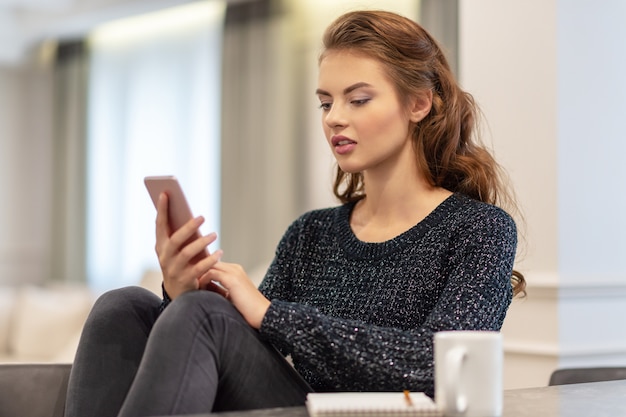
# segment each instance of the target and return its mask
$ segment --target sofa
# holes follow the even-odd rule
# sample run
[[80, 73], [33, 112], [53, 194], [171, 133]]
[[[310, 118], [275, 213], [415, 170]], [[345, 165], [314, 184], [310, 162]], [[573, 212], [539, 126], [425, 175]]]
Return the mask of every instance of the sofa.
[[[16, 286], [0, 286], [0, 417], [63, 417], [67, 387], [70, 372], [84, 323], [98, 295], [84, 285], [58, 283], [43, 285], [28, 284]], [[138, 284], [160, 295], [161, 276], [159, 271], [146, 271]]]
[[0, 417], [63, 417], [68, 380], [72, 364], [48, 363], [6, 364], [0, 364]]
[[[72, 364], [84, 322], [97, 296], [83, 285], [26, 285], [18, 287], [0, 287], [0, 417], [63, 417], [68, 380]], [[145, 273], [138, 284], [160, 295], [162, 278], [160, 271], [149, 270]], [[267, 262], [248, 271], [251, 279], [257, 286], [260, 282], [269, 264]]]
[[43, 362], [62, 363], [72, 362], [84, 322], [95, 299], [95, 295], [85, 286], [65, 284], [43, 285], [28, 285], [0, 287], [0, 363], [39, 363]]
[[[98, 294], [81, 284], [55, 283], [43, 285], [27, 284], [16, 286], [0, 285], [0, 363], [72, 363], [84, 323]], [[149, 270], [144, 273], [137, 284], [154, 292], [160, 296], [162, 276], [159, 271]]]

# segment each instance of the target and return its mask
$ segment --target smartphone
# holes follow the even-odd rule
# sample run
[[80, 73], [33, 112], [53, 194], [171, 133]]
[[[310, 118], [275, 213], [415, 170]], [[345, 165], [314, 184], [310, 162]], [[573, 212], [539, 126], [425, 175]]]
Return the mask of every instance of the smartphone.
[[[168, 221], [172, 231], [176, 231], [191, 219], [193, 215], [184, 193], [178, 179], [174, 176], [148, 176], [144, 178], [144, 183], [156, 209], [158, 199], [160, 194], [164, 193], [168, 195]], [[194, 263], [200, 259], [208, 255], [206, 248], [205, 251], [192, 259]], [[185, 244], [189, 243], [201, 236], [198, 230]]]
[[[168, 214], [170, 226], [170, 230], [175, 231], [179, 229], [193, 217], [192, 213], [182, 188], [176, 177], [172, 175], [162, 175], [145, 177], [143, 181], [147, 188], [155, 208], [159, 200], [159, 196], [163, 193], [167, 194], [168, 198]], [[228, 291], [217, 282], [212, 281], [202, 289], [216, 292], [224, 297], [228, 298]], [[210, 254], [207, 248], [192, 258], [190, 263], [196, 263]], [[185, 242], [186, 245], [200, 237], [200, 232], [198, 231]]]
[[[193, 217], [192, 212], [179, 182], [175, 176], [146, 176], [144, 180], [145, 185], [156, 208], [160, 194], [164, 192], [168, 195], [168, 221], [172, 231], [177, 230]], [[228, 291], [217, 282], [212, 281], [202, 289], [217, 292], [228, 299]], [[196, 263], [210, 254], [207, 248], [190, 260], [192, 263]], [[188, 244], [201, 236], [199, 230], [184, 243]]]

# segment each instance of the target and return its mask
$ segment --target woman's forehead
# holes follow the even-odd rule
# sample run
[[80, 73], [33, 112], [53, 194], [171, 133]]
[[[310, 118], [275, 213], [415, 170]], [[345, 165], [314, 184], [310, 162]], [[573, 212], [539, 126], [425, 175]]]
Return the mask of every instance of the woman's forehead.
[[356, 83], [361, 82], [373, 85], [387, 83], [384, 67], [379, 61], [363, 54], [354, 53], [349, 51], [333, 51], [326, 54], [320, 62], [319, 68], [318, 87], [323, 89], [332, 88], [337, 88], [342, 89], [349, 85]]

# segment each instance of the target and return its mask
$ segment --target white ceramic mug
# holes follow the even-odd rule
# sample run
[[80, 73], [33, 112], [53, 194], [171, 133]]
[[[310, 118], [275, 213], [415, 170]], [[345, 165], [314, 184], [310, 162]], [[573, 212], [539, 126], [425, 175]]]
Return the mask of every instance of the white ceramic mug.
[[435, 367], [435, 402], [446, 416], [461, 417], [494, 417], [501, 416], [503, 399], [502, 376], [503, 353], [502, 348], [502, 337], [499, 332], [491, 331], [444, 331], [436, 333], [434, 337]]

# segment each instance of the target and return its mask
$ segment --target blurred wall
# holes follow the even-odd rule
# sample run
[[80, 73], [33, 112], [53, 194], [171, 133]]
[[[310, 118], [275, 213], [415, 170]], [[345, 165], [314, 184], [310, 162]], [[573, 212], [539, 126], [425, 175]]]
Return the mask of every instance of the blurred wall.
[[38, 282], [46, 278], [49, 267], [51, 172], [52, 131], [51, 80], [51, 72], [30, 61], [18, 67], [0, 67], [0, 217], [1, 221], [0, 244], [0, 283], [11, 282]]
[[459, 16], [460, 38], [460, 76], [465, 88], [474, 94], [486, 116], [484, 131], [492, 141], [496, 156], [510, 173], [525, 218], [520, 223], [524, 237], [518, 267], [529, 279], [528, 298], [514, 302], [505, 322], [505, 386], [509, 388], [546, 385], [551, 372], [557, 367], [626, 365], [626, 327], [621, 322], [626, 310], [626, 267], [622, 261], [626, 254], [623, 237], [626, 232], [626, 221], [623, 216], [626, 206], [622, 191], [626, 168], [619, 160], [626, 149], [626, 129], [622, 122], [626, 112], [626, 50], [623, 45], [626, 28], [621, 23], [626, 16], [626, 3], [619, 0], [596, 2], [592, 0], [531, 0], [527, 1], [461, 0]]

